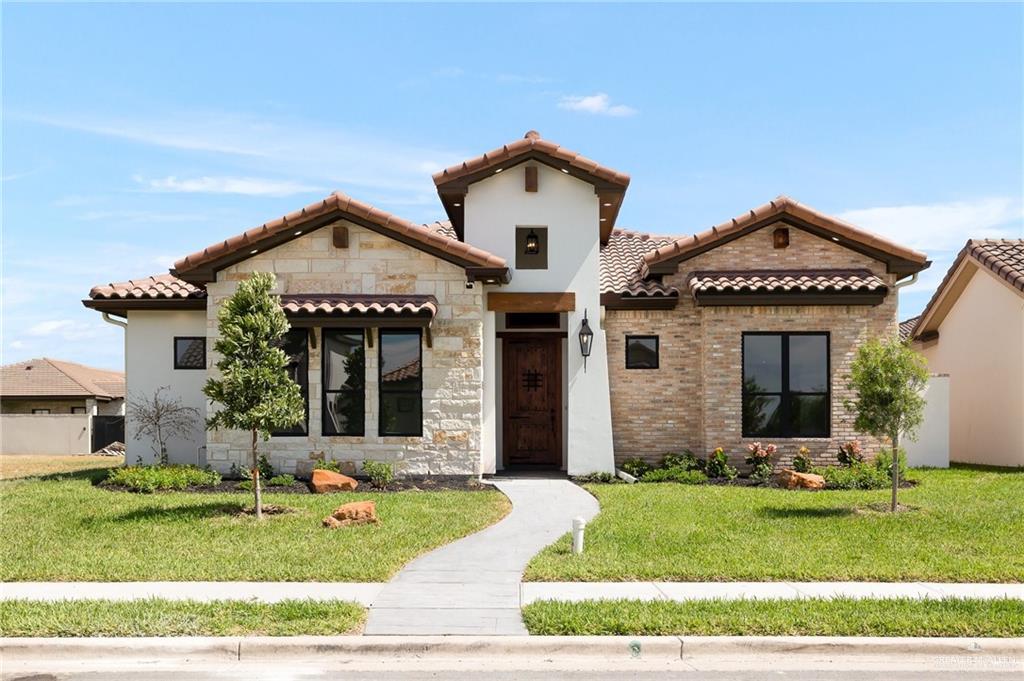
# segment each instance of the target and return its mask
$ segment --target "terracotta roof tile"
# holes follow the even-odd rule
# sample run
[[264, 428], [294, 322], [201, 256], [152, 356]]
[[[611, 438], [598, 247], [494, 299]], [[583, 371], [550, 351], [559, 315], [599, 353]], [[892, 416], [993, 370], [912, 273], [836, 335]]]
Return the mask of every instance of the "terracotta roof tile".
[[75, 363], [45, 358], [39, 358], [0, 367], [0, 395], [6, 396], [40, 397], [94, 397], [102, 399], [124, 398], [125, 394], [124, 373], [91, 367]]
[[659, 263], [673, 261], [678, 262], [694, 256], [721, 242], [740, 235], [747, 228], [769, 218], [778, 217], [783, 220], [785, 215], [790, 215], [826, 232], [834, 234], [838, 237], [899, 259], [909, 261], [919, 269], [924, 269], [929, 264], [926, 254], [907, 248], [889, 240], [806, 206], [786, 196], [780, 196], [772, 201], [694, 235], [680, 238], [645, 255], [642, 271]]
[[372, 314], [402, 316], [433, 316], [437, 313], [438, 305], [436, 298], [431, 295], [351, 295], [329, 294], [287, 294], [281, 296], [281, 306], [287, 314], [317, 316], [354, 315]]
[[143, 300], [166, 299], [206, 299], [206, 291], [201, 288], [180, 279], [171, 274], [159, 274], [139, 279], [131, 280], [93, 287], [90, 291], [90, 298], [97, 300]]
[[678, 295], [678, 290], [655, 281], [641, 279], [638, 274], [644, 255], [662, 246], [675, 240], [675, 237], [655, 236], [626, 230], [616, 229], [611, 232], [609, 241], [600, 248], [600, 279], [601, 293], [614, 293], [635, 296], [659, 296]]
[[699, 293], [772, 293], [789, 292], [842, 293], [871, 292], [888, 289], [884, 281], [868, 270], [770, 270], [700, 271], [692, 273], [688, 280], [689, 290], [695, 295]]
[[177, 261], [172, 269], [173, 273], [180, 277], [201, 267], [215, 265], [220, 260], [249, 249], [258, 249], [263, 241], [292, 230], [297, 230], [310, 221], [337, 212], [363, 219], [385, 230], [407, 239], [413, 243], [429, 247], [448, 255], [455, 261], [466, 266], [505, 267], [506, 263], [504, 259], [468, 245], [449, 236], [449, 231], [441, 229], [441, 222], [436, 229], [409, 221], [352, 198], [340, 192], [336, 192], [322, 200], [225, 240], [210, 245]]
[[914, 328], [920, 318], [920, 315], [901, 321], [899, 324], [899, 336], [901, 341], [907, 341], [911, 336]]
[[483, 170], [497, 166], [534, 152], [538, 152], [554, 158], [597, 178], [624, 188], [630, 183], [629, 175], [601, 165], [594, 161], [548, 140], [542, 139], [538, 132], [531, 130], [520, 139], [478, 156], [449, 167], [433, 175], [434, 184], [439, 186]]
[[381, 377], [381, 381], [385, 383], [401, 381], [405, 379], [419, 376], [421, 372], [421, 359], [415, 359], [405, 365], [385, 373]]
[[[966, 258], [971, 258], [1004, 280], [1017, 290], [1024, 292], [1024, 239], [969, 239], [958, 254], [918, 319], [910, 335], [918, 335], [922, 330], [921, 325], [930, 318], [943, 293]], [[933, 325], [929, 320], [928, 325]]]

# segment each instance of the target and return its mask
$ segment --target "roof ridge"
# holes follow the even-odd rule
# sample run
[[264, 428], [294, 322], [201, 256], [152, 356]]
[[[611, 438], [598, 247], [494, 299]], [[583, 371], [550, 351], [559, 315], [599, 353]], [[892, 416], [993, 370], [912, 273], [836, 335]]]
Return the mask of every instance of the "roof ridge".
[[110, 392], [102, 388], [91, 379], [87, 377], [77, 376], [67, 371], [64, 367], [69, 366], [85, 369], [89, 371], [102, 371], [106, 372], [106, 370], [98, 369], [63, 360], [56, 360], [46, 357], [42, 358], [69, 379], [83, 389], [96, 395], [101, 395], [109, 397], [113, 396]]

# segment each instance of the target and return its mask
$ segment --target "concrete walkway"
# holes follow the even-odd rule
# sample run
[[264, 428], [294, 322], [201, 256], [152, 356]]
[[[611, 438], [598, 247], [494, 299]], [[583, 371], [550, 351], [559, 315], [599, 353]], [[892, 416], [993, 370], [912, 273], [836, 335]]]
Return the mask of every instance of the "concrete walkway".
[[510, 499], [513, 511], [498, 523], [475, 534], [439, 548], [411, 562], [381, 590], [370, 609], [365, 631], [366, 635], [522, 635], [527, 633], [521, 619], [520, 578], [529, 560], [543, 548], [571, 530], [572, 518], [592, 519], [600, 510], [596, 499], [583, 489], [566, 480], [536, 479], [496, 479], [492, 483]]

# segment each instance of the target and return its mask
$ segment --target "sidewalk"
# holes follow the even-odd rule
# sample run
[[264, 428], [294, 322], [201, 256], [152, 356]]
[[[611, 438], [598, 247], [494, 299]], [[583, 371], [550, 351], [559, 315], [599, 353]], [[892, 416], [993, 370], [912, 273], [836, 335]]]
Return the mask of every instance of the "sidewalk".
[[[681, 600], [791, 599], [817, 597], [942, 599], [949, 597], [983, 599], [1010, 598], [1024, 600], [1024, 584], [910, 582], [906, 583], [874, 582], [543, 582], [519, 582], [516, 574], [514, 608], [540, 600], [580, 601], [592, 599]], [[386, 583], [246, 582], [9, 582], [0, 584], [0, 600], [133, 600], [147, 598], [206, 601], [217, 600], [250, 600], [273, 602], [290, 599], [343, 600], [373, 607]], [[427, 584], [419, 581], [420, 590]], [[457, 587], [456, 581], [447, 585]]]

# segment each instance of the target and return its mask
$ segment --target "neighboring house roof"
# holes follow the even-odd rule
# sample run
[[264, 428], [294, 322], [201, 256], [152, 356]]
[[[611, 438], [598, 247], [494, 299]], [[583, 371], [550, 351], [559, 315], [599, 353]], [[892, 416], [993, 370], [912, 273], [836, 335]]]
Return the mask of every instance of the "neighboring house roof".
[[402, 366], [382, 374], [381, 379], [383, 383], [395, 382], [419, 376], [421, 372], [421, 360], [417, 358]]
[[125, 381], [123, 373], [91, 367], [75, 363], [45, 358], [39, 358], [0, 367], [0, 396], [7, 398], [94, 398], [104, 401], [125, 397]]
[[603, 304], [612, 307], [629, 305], [628, 298], [673, 298], [678, 296], [678, 290], [654, 280], [639, 278], [639, 268], [645, 254], [673, 241], [676, 237], [656, 236], [625, 230], [617, 229], [612, 231], [609, 240], [600, 248], [600, 287]]
[[356, 295], [322, 294], [306, 294], [282, 295], [280, 301], [285, 313], [294, 316], [359, 316], [424, 317], [429, 319], [436, 315], [439, 304], [433, 295]]
[[925, 254], [903, 246], [809, 207], [785, 196], [779, 197], [744, 214], [694, 235], [680, 238], [645, 255], [640, 274], [674, 272], [679, 263], [735, 239], [777, 222], [782, 222], [825, 238], [829, 238], [847, 247], [887, 263], [888, 271], [900, 274], [911, 274], [927, 268], [930, 264]]
[[839, 296], [851, 304], [879, 304], [889, 289], [883, 280], [867, 269], [803, 269], [798, 270], [748, 270], [726, 271], [699, 271], [692, 273], [688, 280], [688, 286], [692, 296], [703, 304], [756, 304], [757, 296], [769, 296], [773, 301], [796, 300], [806, 305], [814, 302], [835, 304]]
[[520, 139], [447, 168], [433, 175], [439, 196], [459, 238], [463, 238], [463, 200], [469, 185], [523, 162], [534, 160], [555, 168], [593, 185], [599, 200], [599, 233], [602, 244], [607, 241], [617, 218], [626, 189], [630, 181], [629, 175], [600, 164], [554, 142], [543, 139], [537, 131], [531, 129]]
[[983, 269], [1002, 281], [1019, 295], [1024, 296], [1024, 239], [969, 239], [961, 250], [918, 319], [911, 333], [914, 340], [929, 340], [938, 336], [938, 328], [960, 296], [970, 280], [979, 269]]
[[907, 341], [912, 335], [913, 330], [921, 316], [919, 315], [903, 321], [899, 322], [899, 336], [901, 341]]
[[465, 268], [506, 269], [507, 265], [504, 259], [448, 236], [442, 223], [435, 223], [435, 227], [414, 223], [352, 198], [340, 192], [336, 192], [322, 200], [225, 240], [206, 247], [177, 261], [170, 272], [176, 276], [192, 283], [213, 282], [217, 270], [295, 238], [309, 231], [341, 219], [345, 219]]

